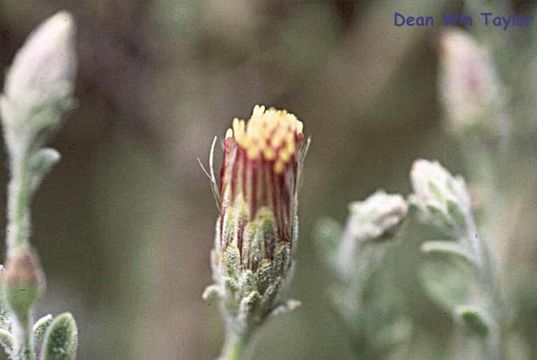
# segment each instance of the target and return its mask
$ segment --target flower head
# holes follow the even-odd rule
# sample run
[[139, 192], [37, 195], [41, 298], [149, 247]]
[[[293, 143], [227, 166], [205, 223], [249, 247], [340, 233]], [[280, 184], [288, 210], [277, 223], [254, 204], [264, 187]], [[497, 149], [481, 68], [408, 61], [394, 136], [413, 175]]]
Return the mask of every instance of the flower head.
[[[293, 243], [296, 200], [296, 191], [299, 169], [303, 157], [302, 148], [304, 142], [303, 125], [295, 116], [284, 110], [267, 109], [263, 106], [256, 106], [249, 121], [234, 119], [232, 128], [228, 129], [224, 143], [224, 157], [221, 172], [221, 190], [222, 198], [221, 229], [224, 235], [225, 246], [235, 241], [241, 253], [247, 250], [243, 241], [247, 224], [257, 218], [266, 222], [271, 222], [270, 230], [275, 233], [271, 235], [265, 234], [266, 241], [264, 247], [268, 257], [272, 256], [276, 242]], [[226, 230], [227, 218], [235, 216], [238, 211], [241, 215], [241, 220], [230, 234]]]
[[441, 41], [440, 93], [441, 93], [449, 129], [455, 133], [460, 134], [473, 133], [494, 139], [502, 136], [505, 132], [506, 125], [504, 109], [504, 100], [505, 96], [502, 92], [503, 88], [490, 55], [486, 48], [482, 46], [470, 36], [459, 30], [452, 30], [443, 34]]
[[215, 284], [207, 289], [205, 296], [221, 298], [227, 323], [236, 332], [246, 333], [260, 324], [268, 315], [282, 309], [296, 306], [295, 302], [283, 304], [277, 300], [280, 290], [290, 271], [292, 260], [292, 249], [297, 239], [297, 189], [302, 165], [307, 148], [302, 131], [303, 125], [295, 116], [284, 110], [267, 109], [263, 106], [256, 106], [249, 121], [234, 119], [232, 126], [226, 133], [219, 188], [220, 210], [216, 228], [215, 247], [212, 253], [212, 265]]
[[460, 177], [452, 175], [438, 163], [420, 159], [415, 161], [410, 174], [413, 190], [412, 201], [418, 208], [423, 216], [442, 229], [449, 234], [464, 232], [468, 226], [468, 221], [471, 210], [471, 203], [464, 179]]

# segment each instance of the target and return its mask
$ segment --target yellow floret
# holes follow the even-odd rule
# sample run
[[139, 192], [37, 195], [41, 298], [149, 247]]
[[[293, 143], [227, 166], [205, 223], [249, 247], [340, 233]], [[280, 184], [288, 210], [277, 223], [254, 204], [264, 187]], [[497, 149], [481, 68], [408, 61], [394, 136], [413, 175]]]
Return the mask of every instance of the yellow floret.
[[281, 174], [283, 171], [285, 167], [285, 163], [281, 160], [277, 160], [274, 164], [274, 172], [278, 173], [276, 174]]
[[302, 134], [303, 128], [302, 122], [297, 119], [295, 115], [289, 113], [285, 110], [278, 110], [271, 108], [267, 110], [264, 106], [255, 105], [249, 122], [235, 118], [233, 121], [232, 128], [226, 132], [226, 138], [233, 137], [239, 146], [245, 150], [248, 158], [255, 160], [262, 156], [267, 160], [274, 161], [274, 172], [281, 173], [296, 151], [296, 135]]

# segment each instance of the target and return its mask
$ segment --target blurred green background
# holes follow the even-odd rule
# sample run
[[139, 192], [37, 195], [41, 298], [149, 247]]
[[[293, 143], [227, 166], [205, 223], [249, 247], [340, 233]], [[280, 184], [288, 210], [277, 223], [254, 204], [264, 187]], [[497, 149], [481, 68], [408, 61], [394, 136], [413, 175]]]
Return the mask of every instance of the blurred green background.
[[[70, 114], [53, 144], [63, 155], [62, 161], [47, 178], [34, 203], [34, 243], [40, 252], [49, 287], [40, 307], [40, 314], [68, 309], [75, 314], [80, 330], [79, 359], [216, 359], [223, 340], [223, 326], [215, 305], [200, 300], [204, 287], [211, 283], [209, 258], [217, 212], [207, 180], [195, 159], [207, 159], [213, 136], [222, 137], [234, 116], [248, 118], [255, 103], [287, 109], [304, 122], [305, 132], [313, 137], [300, 196], [301, 237], [291, 295], [304, 303], [298, 311], [271, 320], [261, 333], [254, 359], [348, 359], [349, 346], [326, 301], [326, 290], [334, 279], [318, 255], [310, 235], [317, 218], [328, 215], [344, 221], [349, 201], [361, 199], [381, 187], [391, 192], [409, 193], [408, 170], [415, 157], [438, 159], [455, 172], [464, 172], [461, 150], [444, 131], [437, 96], [438, 28], [400, 28], [393, 26], [393, 12], [436, 15], [448, 9], [459, 10], [462, 1], [402, 1], [194, 0], [0, 0], [0, 64], [5, 69], [32, 28], [59, 9], [71, 10], [78, 22], [79, 74], [77, 84], [78, 108]], [[427, 299], [417, 277], [420, 237], [416, 236], [396, 247], [390, 268], [405, 296], [402, 300], [416, 321], [415, 345], [424, 359], [437, 358], [445, 347], [453, 325], [449, 315]], [[535, 238], [529, 219], [519, 230], [525, 263], [533, 264], [535, 249], [525, 239]], [[520, 41], [534, 28], [508, 32], [512, 42]], [[525, 11], [533, 11], [531, 3], [512, 2]], [[6, 186], [6, 165], [0, 175], [1, 189]], [[530, 340], [535, 332], [529, 324], [526, 336]], [[535, 53], [522, 53], [529, 64]], [[528, 308], [537, 314], [537, 302]]]

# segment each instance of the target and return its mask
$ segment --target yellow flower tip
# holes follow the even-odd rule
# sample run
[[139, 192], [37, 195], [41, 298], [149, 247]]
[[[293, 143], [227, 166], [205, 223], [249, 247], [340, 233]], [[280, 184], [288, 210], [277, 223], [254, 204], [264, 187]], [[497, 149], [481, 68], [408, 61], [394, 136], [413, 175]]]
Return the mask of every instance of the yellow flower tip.
[[255, 105], [252, 113], [252, 117], [257, 116], [262, 116], [265, 112], [265, 106], [259, 105]]
[[267, 161], [274, 161], [274, 170], [277, 174], [282, 173], [286, 166], [292, 159], [297, 149], [297, 145], [302, 139], [303, 123], [297, 119], [295, 115], [289, 113], [285, 110], [279, 110], [272, 108], [266, 109], [265, 106], [256, 105], [248, 122], [235, 118], [232, 124], [232, 129], [227, 129], [226, 138], [233, 137], [238, 146], [245, 150], [248, 158], [252, 160], [256, 160], [262, 158]]
[[263, 156], [266, 160], [271, 161], [275, 159], [276, 158], [276, 154], [275, 150], [271, 147], [265, 147], [263, 150]]
[[249, 159], [255, 160], [259, 157], [259, 153], [258, 149], [254, 146], [250, 146], [247, 150], [247, 155]]
[[284, 171], [285, 167], [285, 163], [281, 160], [277, 160], [274, 164], [274, 171], [276, 174], [280, 174]]

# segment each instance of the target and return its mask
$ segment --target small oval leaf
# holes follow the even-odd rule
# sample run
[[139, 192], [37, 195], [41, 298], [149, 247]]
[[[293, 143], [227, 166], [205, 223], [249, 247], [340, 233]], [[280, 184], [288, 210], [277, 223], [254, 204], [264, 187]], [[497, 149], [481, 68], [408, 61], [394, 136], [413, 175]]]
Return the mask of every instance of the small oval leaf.
[[77, 327], [73, 316], [69, 313], [64, 313], [55, 318], [47, 331], [44, 344], [42, 349], [41, 360], [75, 360], [78, 341]]

